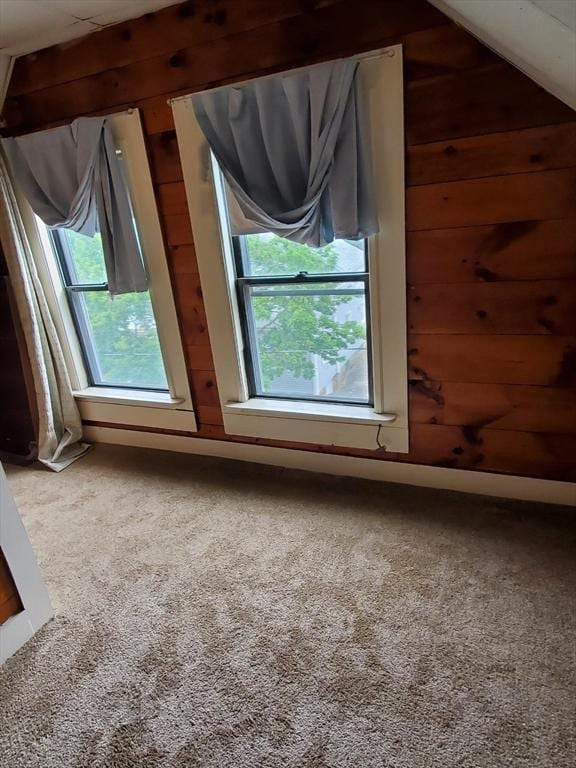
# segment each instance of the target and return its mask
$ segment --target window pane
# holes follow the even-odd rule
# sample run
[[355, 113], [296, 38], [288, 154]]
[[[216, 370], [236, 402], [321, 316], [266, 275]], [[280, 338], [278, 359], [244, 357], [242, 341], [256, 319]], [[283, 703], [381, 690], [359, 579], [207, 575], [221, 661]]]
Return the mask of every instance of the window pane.
[[365, 260], [365, 240], [337, 240], [326, 246], [316, 249], [281, 238], [271, 234], [266, 233], [242, 236], [244, 274], [248, 276], [259, 275], [294, 275], [302, 271], [312, 274], [324, 273], [361, 272], [366, 271]]
[[107, 291], [74, 293], [73, 298], [80, 329], [95, 384], [114, 386], [168, 390], [168, 386], [149, 292], [125, 294], [113, 297]]
[[371, 398], [368, 370], [365, 287], [363, 281], [344, 283], [324, 283], [300, 285], [254, 286], [249, 288], [248, 309], [252, 326], [254, 364], [257, 394], [341, 401], [370, 402]]
[[98, 232], [93, 238], [65, 229], [61, 229], [57, 231], [62, 235], [62, 246], [69, 273], [71, 284], [101, 284], [107, 281], [100, 235]]

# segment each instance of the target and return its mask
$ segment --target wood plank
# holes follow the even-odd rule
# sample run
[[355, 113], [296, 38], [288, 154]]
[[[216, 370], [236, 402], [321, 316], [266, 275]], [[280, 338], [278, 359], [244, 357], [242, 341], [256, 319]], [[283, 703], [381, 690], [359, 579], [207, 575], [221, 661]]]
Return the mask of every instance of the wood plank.
[[184, 245], [182, 246], [173, 246], [169, 248], [168, 259], [171, 270], [177, 281], [180, 275], [189, 274], [198, 274], [198, 266], [194, 246], [190, 245]]
[[566, 337], [535, 335], [496, 336], [486, 335], [446, 335], [439, 339], [432, 335], [410, 334], [408, 343], [409, 379], [478, 383], [490, 383], [576, 387], [576, 336]]
[[408, 291], [408, 327], [411, 332], [422, 334], [539, 334], [576, 335], [576, 281], [537, 281], [434, 284], [411, 286]]
[[[300, 14], [303, 10], [302, 0], [196, 0], [173, 6], [108, 27], [94, 34], [19, 58], [10, 85], [10, 95], [22, 94], [91, 75], [110, 69], [171, 52], [190, 45], [208, 42]], [[310, 10], [331, 4], [337, 0], [318, 0], [309, 6]]]
[[178, 145], [175, 130], [171, 131], [167, 131], [148, 137], [147, 141], [151, 172], [154, 183], [161, 185], [172, 182], [182, 181], [183, 176]]
[[561, 124], [431, 143], [410, 147], [407, 156], [407, 181], [409, 185], [427, 184], [439, 182], [561, 168], [576, 166], [576, 122]]
[[492, 384], [476, 384], [453, 382], [438, 382], [423, 380], [411, 380], [410, 385], [410, 423], [428, 423], [533, 432], [556, 432], [576, 435], [576, 389], [535, 386], [523, 386]]
[[[57, 121], [127, 104], [133, 105], [146, 98], [185, 90], [199, 90], [217, 84], [227, 78], [243, 79], [251, 73], [278, 71], [360, 51], [397, 41], [405, 34], [445, 23], [445, 17], [424, 0], [387, 0], [386, 13], [382, 13], [382, 5], [374, 0], [358, 0], [353, 4], [342, 2], [305, 14], [234, 35], [179, 49], [171, 49], [171, 53], [146, 59], [22, 95], [6, 98], [4, 116], [10, 128], [31, 129]], [[355, 31], [352, 42], [350, 36], [351, 28]]]
[[569, 481], [576, 479], [576, 436], [558, 434], [523, 432], [502, 430], [423, 424], [414, 424], [411, 430], [411, 444], [410, 453], [405, 460], [439, 466], [500, 472]]
[[167, 241], [170, 246], [193, 245], [193, 238], [191, 222], [188, 213], [173, 215], [163, 215], [161, 220], [164, 227]]
[[[185, 350], [187, 361], [187, 365], [188, 371], [214, 371], [214, 365], [209, 344], [207, 343], [204, 345], [186, 345]], [[207, 335], [203, 341], [208, 342]]]
[[200, 424], [219, 425], [223, 425], [223, 419], [221, 407], [200, 405], [196, 410]]
[[202, 296], [202, 292], [199, 275], [180, 273], [175, 285], [175, 301], [183, 339], [184, 345], [205, 346], [209, 344], [207, 323]]
[[427, 80], [417, 81], [409, 84], [406, 93], [406, 109], [407, 143], [413, 145], [457, 138], [574, 121], [574, 111], [538, 86], [528, 77], [508, 63], [501, 61], [499, 63]]
[[193, 392], [193, 396], [195, 407], [203, 406], [207, 406], [219, 408], [220, 404], [215, 375], [213, 371], [202, 371], [194, 370], [191, 377]]
[[524, 221], [477, 227], [409, 232], [407, 238], [407, 268], [408, 282], [413, 284], [434, 283], [489, 282], [512, 280], [538, 280], [576, 278], [576, 224], [573, 219], [553, 221]]
[[531, 220], [565, 219], [576, 216], [576, 168], [520, 174], [482, 179], [475, 179], [411, 187], [406, 190], [407, 220], [407, 230], [438, 229]]
[[177, 182], [161, 184], [157, 185], [155, 189], [160, 210], [165, 214], [172, 215], [189, 214], [187, 203], [186, 192], [183, 181], [177, 181]]
[[404, 75], [406, 82], [449, 74], [498, 62], [499, 57], [482, 43], [462, 28], [453, 23], [443, 25], [411, 33], [405, 36], [402, 41], [404, 48]]

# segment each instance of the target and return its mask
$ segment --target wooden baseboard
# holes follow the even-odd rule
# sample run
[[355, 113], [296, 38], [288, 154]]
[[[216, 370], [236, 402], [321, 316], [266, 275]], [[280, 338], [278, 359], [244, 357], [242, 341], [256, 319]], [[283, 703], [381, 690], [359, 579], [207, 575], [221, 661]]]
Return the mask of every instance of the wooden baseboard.
[[576, 484], [566, 482], [474, 471], [359, 458], [264, 446], [175, 435], [101, 427], [85, 427], [84, 436], [88, 442], [132, 446], [219, 457], [337, 475], [450, 490], [499, 497], [563, 505], [576, 506]]

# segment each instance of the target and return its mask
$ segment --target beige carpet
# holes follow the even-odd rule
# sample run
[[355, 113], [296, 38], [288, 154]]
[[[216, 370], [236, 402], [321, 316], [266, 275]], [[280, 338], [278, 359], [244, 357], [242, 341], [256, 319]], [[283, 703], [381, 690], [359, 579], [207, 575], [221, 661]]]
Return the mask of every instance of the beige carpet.
[[500, 768], [573, 768], [576, 763], [576, 513], [569, 511], [389, 485], [365, 483], [172, 454], [102, 447], [57, 476], [38, 469], [8, 467], [9, 480], [41, 562], [57, 617], [0, 671], [0, 761], [4, 768]]

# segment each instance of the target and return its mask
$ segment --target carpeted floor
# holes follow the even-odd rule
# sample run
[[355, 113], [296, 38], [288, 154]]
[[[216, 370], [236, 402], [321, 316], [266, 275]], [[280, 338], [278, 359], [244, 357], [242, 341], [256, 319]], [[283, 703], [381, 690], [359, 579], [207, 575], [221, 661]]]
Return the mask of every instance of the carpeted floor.
[[0, 671], [0, 762], [4, 768], [560, 768], [576, 765], [576, 512], [404, 487], [366, 483], [173, 454], [101, 447], [59, 475], [28, 468], [8, 467], [9, 481], [41, 563], [57, 616]]

